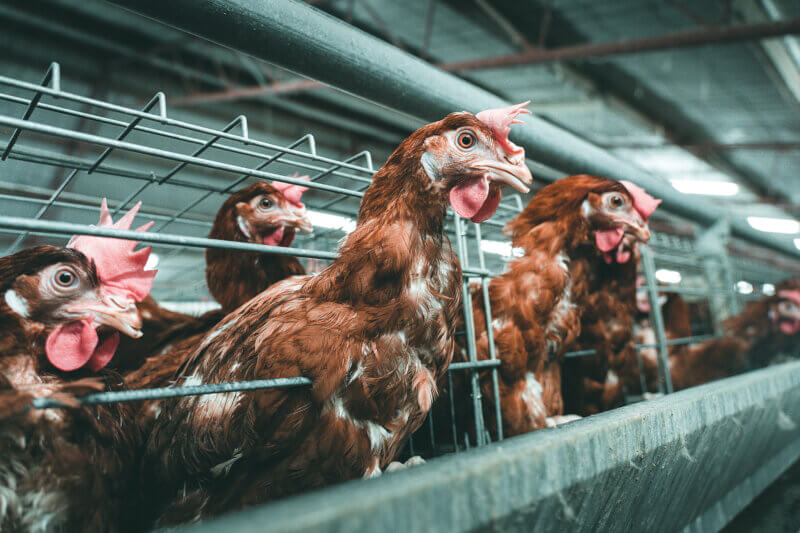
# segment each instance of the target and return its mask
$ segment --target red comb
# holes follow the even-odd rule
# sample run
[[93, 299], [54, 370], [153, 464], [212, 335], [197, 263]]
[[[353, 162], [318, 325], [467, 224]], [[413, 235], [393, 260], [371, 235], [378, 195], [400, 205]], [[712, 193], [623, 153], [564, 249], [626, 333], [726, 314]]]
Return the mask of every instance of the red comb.
[[[151, 247], [144, 248], [134, 251], [138, 241], [81, 235], [75, 235], [66, 246], [81, 252], [94, 262], [102, 285], [108, 291], [121, 296], [131, 298], [139, 302], [145, 299], [152, 287], [156, 270], [143, 270], [151, 252]], [[103, 198], [101, 206], [101, 215], [97, 226], [125, 230], [130, 229], [133, 220], [141, 205], [141, 201], [114, 223], [107, 206], [107, 201]], [[152, 226], [153, 222], [149, 222], [135, 231], [146, 231]]]
[[796, 290], [778, 290], [778, 296], [782, 299], [790, 300], [800, 305], [800, 291]]
[[523, 124], [516, 117], [521, 114], [529, 114], [530, 111], [523, 108], [531, 102], [529, 101], [504, 108], [484, 110], [476, 114], [476, 118], [482, 122], [492, 130], [497, 141], [504, 149], [510, 155], [524, 154], [524, 149], [516, 145], [508, 139], [508, 135], [513, 124]]
[[650, 195], [642, 188], [628, 181], [624, 180], [620, 181], [632, 197], [636, 211], [640, 214], [645, 221], [647, 221], [649, 217], [656, 209], [662, 201], [661, 199], [657, 199]]
[[[289, 202], [299, 207], [304, 207], [304, 205], [301, 201], [301, 195], [309, 188], [304, 186], [273, 181], [272, 186], [276, 188], [284, 197]], [[292, 178], [306, 181], [310, 181], [310, 176], [306, 175], [302, 176], [295, 174]]]

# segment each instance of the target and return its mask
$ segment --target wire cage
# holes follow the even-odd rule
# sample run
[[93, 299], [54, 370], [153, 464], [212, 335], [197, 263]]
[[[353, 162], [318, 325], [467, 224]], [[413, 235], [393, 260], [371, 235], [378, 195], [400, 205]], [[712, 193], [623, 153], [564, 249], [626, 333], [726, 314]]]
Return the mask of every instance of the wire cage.
[[[0, 159], [5, 171], [25, 178], [26, 184], [0, 194], [0, 198], [14, 202], [0, 218], [6, 255], [35, 242], [60, 244], [73, 233], [136, 239], [153, 245], [161, 271], [154, 287], [154, 297], [179, 309], [200, 312], [211, 307], [203, 275], [205, 248], [290, 254], [302, 259], [308, 272], [320, 271], [335, 256], [339, 240], [354, 227], [359, 200], [377, 168], [368, 150], [340, 159], [319, 155], [312, 132], [283, 145], [251, 136], [247, 116], [238, 116], [221, 128], [172, 118], [166, 96], [159, 91], [139, 109], [73, 93], [62, 87], [60, 64], [52, 63], [39, 83], [0, 75], [0, 126], [6, 138], [0, 145]], [[699, 342], [720, 334], [720, 322], [737, 311], [742, 297], [753, 297], [791, 273], [768, 264], [737, 258], [735, 268], [728, 256], [698, 257], [693, 241], [664, 234], [654, 234], [650, 247], [644, 247], [642, 261], [646, 285], [640, 288], [651, 299], [651, 320], [655, 330], [655, 343], [637, 345], [637, 350], [657, 349], [659, 366], [659, 390], [650, 392], [672, 393], [667, 354], [669, 346]], [[483, 293], [488, 332], [492, 330], [488, 283], [516, 253], [502, 235], [503, 225], [524, 208], [521, 196], [512, 194], [502, 202], [496, 218], [478, 225], [451, 215], [446, 228], [461, 261], [464, 274], [464, 334], [469, 361], [453, 363], [449, 369], [452, 391], [452, 373], [469, 372], [469, 398], [442, 398], [443, 402], [471, 404], [474, 443], [452, 417], [450, 435], [435, 437], [433, 415], [426, 421], [428, 456], [462, 450], [492, 442], [483, 419], [478, 372], [489, 370], [496, 387], [499, 362], [490, 343], [490, 360], [478, 362], [469, 283], [478, 283]], [[304, 199], [316, 229], [311, 235], [300, 235], [291, 248], [206, 239], [218, 207], [229, 194], [258, 180], [266, 180], [307, 185], [310, 189]], [[86, 404], [279, 387], [307, 386], [311, 382], [302, 376], [292, 379], [266, 379], [257, 381], [95, 394], [83, 398]], [[710, 320], [695, 336], [679, 339], [666, 339], [658, 298], [662, 292], [677, 292], [694, 301], [708, 300]], [[154, 230], [146, 234], [92, 227], [101, 197], [107, 197], [113, 214], [143, 200], [142, 218], [155, 220]], [[685, 277], [680, 284], [662, 286], [656, 272], [679, 267]], [[49, 171], [55, 176], [50, 188], [36, 186], [38, 176]], [[594, 349], [566, 353], [567, 357], [590, 356]], [[157, 199], [171, 208], [148, 208], [149, 200]], [[56, 407], [58, 403], [40, 398], [37, 408]], [[415, 438], [411, 438], [408, 453], [415, 454]], [[498, 415], [497, 439], [503, 439]], [[299, 181], [300, 174], [311, 177], [308, 183]], [[629, 396], [631, 402], [642, 396]]]

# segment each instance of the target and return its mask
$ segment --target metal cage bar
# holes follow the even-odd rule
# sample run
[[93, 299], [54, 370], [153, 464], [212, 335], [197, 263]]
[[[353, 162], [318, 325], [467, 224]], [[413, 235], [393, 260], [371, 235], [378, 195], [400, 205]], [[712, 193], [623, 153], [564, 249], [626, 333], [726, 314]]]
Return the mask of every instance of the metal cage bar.
[[[265, 60], [299, 74], [420, 118], [436, 121], [450, 112], [464, 109], [474, 112], [489, 108], [506, 107], [509, 103], [485, 90], [457, 77], [297, 0], [221, 0], [198, 5], [191, 0], [111, 0], [116, 4], [179, 29]], [[568, 173], [589, 173], [637, 183], [664, 201], [664, 207], [674, 213], [707, 226], [725, 218], [724, 213], [702, 201], [686, 197], [667, 184], [618, 159], [609, 152], [543, 119], [531, 115], [514, 133], [515, 141], [526, 149], [528, 157]], [[736, 220], [731, 222], [731, 229], [739, 237], [795, 257], [800, 256], [800, 251], [790, 243], [757, 231], [744, 222]]]
[[[81, 234], [131, 239], [169, 247], [176, 253], [186, 248], [201, 249], [212, 248], [286, 255], [329, 261], [338, 255], [333, 251], [306, 247], [288, 248], [204, 238], [162, 231], [177, 221], [198, 229], [209, 229], [211, 220], [186, 216], [212, 194], [226, 195], [249, 179], [269, 179], [306, 186], [334, 197], [311, 207], [333, 213], [345, 213], [334, 206], [345, 198], [361, 198], [374, 172], [371, 153], [363, 151], [342, 160], [317, 156], [314, 137], [310, 133], [283, 146], [250, 138], [245, 117], [239, 117], [220, 130], [169, 118], [165, 98], [159, 92], [141, 109], [129, 108], [61, 91], [58, 64], [53, 64], [52, 86], [36, 85], [0, 76], [0, 83], [34, 93], [31, 99], [0, 93], [0, 99], [28, 108], [21, 119], [0, 114], [0, 123], [16, 132], [29, 131], [63, 141], [68, 140], [104, 148], [98, 157], [84, 159], [30, 147], [13, 136], [2, 148], [9, 158], [26, 164], [55, 166], [71, 172], [45, 199], [19, 198], [39, 207], [36, 215], [27, 218], [0, 216], [0, 230], [60, 236]], [[503, 439], [498, 370], [501, 364], [494, 345], [488, 278], [497, 272], [488, 266], [482, 247], [484, 233], [503, 226], [502, 222], [489, 222], [471, 227], [455, 216], [447, 228], [452, 231], [465, 278], [463, 287], [465, 331], [468, 360], [451, 364], [447, 373], [453, 452], [490, 443], [483, 415], [483, 400], [478, 379], [480, 372], [490, 372], [495, 403], [498, 439]], [[199, 197], [178, 210], [146, 215], [162, 222], [153, 233], [145, 233], [99, 228], [70, 222], [41, 220], [51, 206], [69, 208], [69, 214], [96, 210], [91, 206], [67, 199], [68, 186], [79, 172], [140, 182], [139, 188], [122, 200], [110, 200], [117, 212], [151, 185], [167, 185], [201, 192]], [[707, 282], [701, 286], [657, 286], [656, 261], [702, 270], [704, 266], [683, 256], [694, 245], [686, 239], [654, 234], [652, 249], [643, 251], [645, 274], [652, 310], [658, 310], [658, 292], [672, 292], [692, 296], [737, 298], [730, 269], [723, 287]], [[287, 379], [267, 379], [250, 382], [101, 393], [86, 396], [81, 400], [87, 405], [100, 403], [309, 385], [311, 381], [301, 376]], [[456, 426], [453, 372], [466, 372], [465, 380], [471, 395], [476, 443], [471, 443], [468, 435], [460, 447], [459, 436], [464, 430]], [[636, 349], [657, 348], [664, 392], [671, 392], [667, 347], [704, 341], [714, 336], [702, 335], [679, 339], [667, 339], [659, 309], [652, 318], [658, 333], [655, 344], [637, 344]], [[122, 130], [113, 138], [30, 120], [34, 109], [87, 120]], [[469, 276], [477, 277], [483, 301], [489, 347], [489, 360], [478, 360]], [[146, 156], [149, 161], [171, 165], [166, 172], [128, 168], [110, 160], [117, 152]], [[131, 120], [122, 121], [41, 101], [44, 95], [124, 115]], [[196, 167], [220, 172], [234, 179], [220, 186], [199, 182], [183, 174]], [[310, 183], [265, 169], [276, 163], [315, 172]], [[753, 278], [765, 281], [779, 275], [776, 268], [753, 262], [745, 263]], [[501, 204], [501, 217], [514, 215], [523, 209], [522, 197], [515, 194]], [[254, 158], [253, 167], [223, 162], [212, 155], [200, 156], [210, 152]], [[153, 146], [163, 138], [192, 145], [191, 155]], [[428, 417], [430, 445], [434, 452], [442, 450], [433, 431], [433, 417]], [[45, 398], [36, 401], [35, 408], [58, 408], [59, 404]], [[206, 139], [159, 129], [159, 125], [204, 135]], [[595, 350], [583, 350], [566, 354], [570, 357], [593, 355]], [[338, 178], [345, 186], [319, 182], [324, 178]], [[135, 142], [124, 140], [133, 132], [143, 137]], [[315, 243], [326, 238], [333, 230], [317, 234]], [[244, 128], [240, 136], [230, 132], [238, 124]], [[297, 149], [308, 142], [308, 152]], [[363, 158], [365, 166], [354, 164]], [[141, 125], [148, 120], [154, 127]], [[159, 114], [150, 113], [156, 105]], [[178, 271], [170, 279], [181, 277]]]

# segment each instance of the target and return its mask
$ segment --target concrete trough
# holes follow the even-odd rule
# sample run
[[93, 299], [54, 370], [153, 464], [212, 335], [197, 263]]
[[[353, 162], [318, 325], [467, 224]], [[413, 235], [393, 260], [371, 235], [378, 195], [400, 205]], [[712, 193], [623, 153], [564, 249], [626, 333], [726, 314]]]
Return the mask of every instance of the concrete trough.
[[562, 426], [511, 439], [467, 452], [430, 461], [426, 465], [368, 480], [355, 481], [234, 514], [185, 529], [197, 532], [216, 531], [241, 532], [258, 531], [351, 533], [357, 531], [680, 531], [718, 531], [800, 456], [800, 362], [793, 362], [722, 380], [643, 403], [631, 405]]

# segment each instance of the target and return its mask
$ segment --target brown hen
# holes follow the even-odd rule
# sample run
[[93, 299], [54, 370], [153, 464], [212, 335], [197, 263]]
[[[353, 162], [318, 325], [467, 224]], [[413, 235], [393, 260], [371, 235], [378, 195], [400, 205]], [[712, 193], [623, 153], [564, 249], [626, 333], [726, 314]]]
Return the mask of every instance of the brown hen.
[[[120, 332], [139, 336], [140, 319], [134, 302], [141, 301], [151, 289], [153, 272], [143, 271], [149, 250], [132, 251], [136, 242], [78, 236], [69, 243], [76, 249], [46, 246], [34, 248], [0, 259], [0, 447], [0, 528], [4, 531], [118, 531], [134, 511], [126, 491], [135, 478], [136, 455], [141, 444], [137, 428], [131, 421], [133, 410], [129, 404], [79, 407], [74, 395], [118, 386], [119, 381], [104, 370], [115, 354]], [[70, 405], [71, 409], [31, 409], [32, 400], [44, 397]], [[110, 215], [100, 225], [111, 226]], [[122, 221], [133, 219], [131, 212]]]
[[243, 507], [334, 482], [378, 475], [424, 418], [436, 394], [436, 383], [452, 359], [454, 328], [461, 298], [461, 267], [443, 231], [448, 201], [460, 215], [481, 221], [490, 217], [497, 207], [503, 182], [525, 192], [532, 177], [524, 162], [524, 152], [506, 138], [518, 107], [479, 114], [456, 113], [422, 128], [405, 140], [377, 173], [363, 197], [356, 229], [347, 237], [336, 260], [316, 276], [290, 278], [275, 285], [229, 315], [207, 335], [182, 370], [182, 383], [204, 383], [302, 376], [312, 379], [313, 387], [183, 399], [167, 402], [149, 441], [144, 479], [153, 485], [147, 487], [148, 507], [158, 508], [158, 524], [181, 522]]
[[[563, 412], [561, 373], [562, 357], [568, 346], [572, 345], [580, 332], [581, 315], [590, 291], [591, 270], [597, 263], [597, 259], [619, 254], [624, 238], [648, 241], [649, 233], [646, 217], [655, 207], [649, 203], [654, 200], [639, 189], [613, 180], [584, 175], [564, 178], [541, 189], [522, 212], [506, 226], [514, 246], [522, 249], [523, 255], [510, 263], [506, 272], [492, 279], [489, 288], [494, 339], [501, 364], [499, 371], [500, 402], [504, 435], [513, 436], [559, 423]], [[481, 294], [473, 294], [478, 360], [489, 359], [488, 338]], [[481, 391], [484, 398], [484, 416], [490, 429], [496, 428], [494, 397], [489, 371], [481, 375]], [[461, 347], [458, 358], [467, 360], [466, 349]]]
[[[138, 305], [143, 321], [142, 338], [123, 340], [115, 360], [115, 368], [131, 374], [125, 378], [131, 388], [156, 387], [168, 384], [162, 378], [171, 376], [180, 365], [187, 349], [227, 314], [273, 284], [290, 276], [305, 274], [304, 268], [294, 256], [251, 252], [233, 252], [229, 250], [210, 248], [206, 252], [206, 277], [209, 291], [222, 307], [198, 317], [166, 310], [150, 297]], [[277, 183], [258, 182], [232, 194], [219, 209], [208, 238], [285, 247], [290, 246], [297, 231], [309, 232], [313, 229], [300, 198], [306, 187]]]
[[800, 349], [800, 279], [795, 278], [784, 281], [777, 285], [775, 294], [747, 303], [743, 311], [724, 322], [724, 336], [689, 348], [685, 351], [669, 358], [674, 389], [678, 390], [765, 366], [789, 358], [796, 358]]

